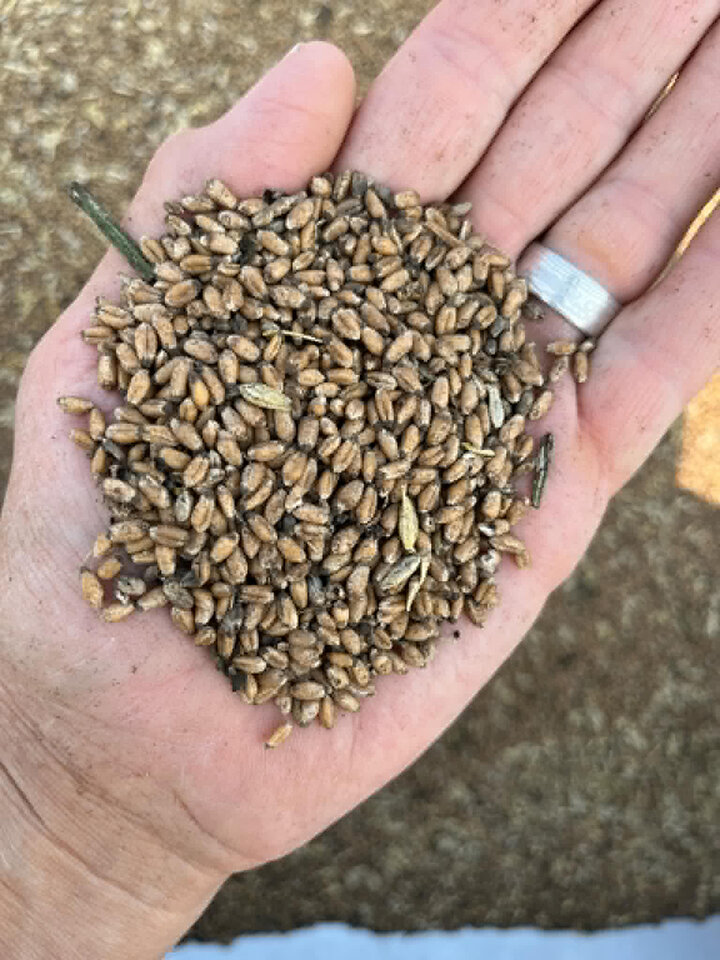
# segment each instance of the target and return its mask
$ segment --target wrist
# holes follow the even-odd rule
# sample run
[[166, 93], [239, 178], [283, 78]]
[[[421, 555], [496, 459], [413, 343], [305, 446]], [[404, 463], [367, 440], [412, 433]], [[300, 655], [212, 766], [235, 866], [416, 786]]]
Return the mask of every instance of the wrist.
[[0, 767], [0, 849], [0, 937], [8, 960], [79, 960], [84, 958], [155, 960], [168, 950], [194, 921], [228, 874], [204, 863], [196, 863], [157, 838], [149, 818], [107, 802], [89, 777], [58, 759], [54, 744], [37, 735], [39, 729], [2, 694], [0, 698], [0, 722], [5, 735]]

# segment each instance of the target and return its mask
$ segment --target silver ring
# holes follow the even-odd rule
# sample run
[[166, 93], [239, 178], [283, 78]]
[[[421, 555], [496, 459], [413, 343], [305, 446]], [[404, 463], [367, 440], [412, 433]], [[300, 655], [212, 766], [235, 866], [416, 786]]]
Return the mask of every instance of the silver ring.
[[526, 278], [530, 292], [558, 313], [589, 337], [597, 337], [621, 309], [621, 304], [597, 281], [560, 255], [537, 242], [532, 242], [522, 255], [518, 264], [518, 273]]

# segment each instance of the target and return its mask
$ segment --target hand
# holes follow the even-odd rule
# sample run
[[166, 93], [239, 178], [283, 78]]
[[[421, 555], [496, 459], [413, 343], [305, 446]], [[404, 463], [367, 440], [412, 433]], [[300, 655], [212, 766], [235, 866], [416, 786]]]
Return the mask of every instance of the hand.
[[[566, 377], [544, 427], [556, 435], [555, 463], [542, 508], [518, 529], [535, 559], [531, 570], [501, 570], [501, 604], [482, 633], [464, 623], [460, 643], [442, 645], [430, 669], [380, 681], [377, 695], [330, 733], [315, 727], [297, 734], [278, 752], [264, 751], [262, 741], [275, 724], [270, 712], [241, 706], [206, 656], [172, 629], [163, 611], [116, 625], [102, 625], [79, 598], [78, 568], [105, 519], [83, 454], [66, 439], [69, 423], [54, 401], [68, 392], [105, 400], [95, 383], [95, 353], [79, 339], [97, 295], [114, 296], [124, 264], [113, 251], [104, 258], [88, 285], [33, 352], [20, 389], [15, 460], [4, 512], [0, 556], [5, 624], [0, 695], [13, 736], [6, 764], [19, 809], [33, 808], [44, 823], [47, 843], [119, 887], [133, 889], [133, 900], [111, 899], [116, 911], [134, 912], [148, 952], [173, 942], [225, 874], [280, 856], [311, 837], [402, 770], [450, 723], [519, 643], [548, 596], [581, 557], [611, 497], [646, 457], [687, 400], [711, 374], [720, 356], [718, 324], [720, 222], [713, 218], [669, 277], [648, 290], [689, 222], [719, 181], [720, 143], [716, 89], [720, 33], [717, 0], [652, 0], [638, 9], [612, 0], [508, 0], [503, 4], [445, 0], [424, 21], [378, 79], [353, 120], [354, 89], [351, 68], [335, 48], [315, 43], [293, 51], [220, 121], [169, 140], [153, 159], [126, 221], [133, 235], [162, 231], [162, 201], [196, 190], [208, 176], [220, 176], [240, 195], [255, 195], [268, 185], [291, 190], [328, 166], [360, 169], [395, 188], [416, 187], [427, 200], [454, 195], [474, 201], [474, 225], [513, 257], [547, 228], [545, 243], [591, 273], [626, 305], [594, 351], [592, 379], [578, 390]], [[672, 94], [645, 127], [635, 129], [659, 91], [700, 42]], [[103, 909], [108, 957], [126, 955], [123, 918]], [[542, 344], [574, 331], [550, 317], [529, 334]], [[172, 911], [158, 920], [156, 903]]]

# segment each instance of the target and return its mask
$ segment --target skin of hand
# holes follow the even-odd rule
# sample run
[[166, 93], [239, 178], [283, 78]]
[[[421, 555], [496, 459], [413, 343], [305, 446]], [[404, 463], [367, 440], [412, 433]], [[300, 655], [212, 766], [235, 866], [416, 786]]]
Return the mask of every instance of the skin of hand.
[[[513, 257], [537, 236], [594, 275], [626, 305], [598, 343], [590, 382], [579, 387], [565, 377], [540, 431], [555, 434], [555, 461], [543, 505], [517, 528], [534, 557], [529, 571], [504, 564], [498, 577], [502, 602], [482, 631], [463, 621], [460, 641], [442, 643], [430, 669], [384, 679], [357, 715], [343, 716], [330, 734], [316, 726], [297, 733], [277, 752], [262, 747], [277, 720], [272, 707], [251, 709], [239, 703], [206, 654], [174, 631], [164, 610], [105, 625], [80, 599], [79, 570], [106, 518], [84, 454], [67, 439], [74, 424], [55, 404], [60, 394], [86, 395], [108, 410], [114, 403], [96, 384], [96, 352], [79, 339], [98, 295], [114, 297], [127, 267], [117, 252], [109, 251], [82, 292], [34, 349], [22, 380], [17, 406], [14, 464], [0, 527], [1, 638], [0, 705], [5, 733], [0, 779], [3, 801], [4, 890], [0, 897], [0, 937], [16, 958], [155, 957], [177, 940], [228, 875], [275, 859], [304, 843], [403, 770], [450, 724], [520, 642], [547, 598], [581, 558], [612, 495], [644, 460], [686, 402], [710, 375], [720, 359], [720, 217], [711, 218], [672, 273], [648, 291], [687, 225], [720, 180], [720, 124], [717, 90], [720, 37], [717, 0], [647, 0], [640, 18], [623, 1], [507, 0], [503, 5], [445, 0], [422, 23], [380, 75], [356, 113], [353, 70], [338, 49], [320, 42], [296, 47], [220, 121], [173, 137], [154, 156], [125, 222], [132, 235], [161, 233], [164, 201], [199, 189], [206, 178], [218, 175], [240, 196], [254, 196], [268, 186], [294, 191], [322, 169], [358, 168], [394, 188], [417, 187], [425, 201], [453, 196], [474, 201], [474, 225]], [[552, 315], [528, 333], [539, 345], [575, 331]], [[673, 92], [644, 126], [637, 126], [673, 71], [686, 64]]]

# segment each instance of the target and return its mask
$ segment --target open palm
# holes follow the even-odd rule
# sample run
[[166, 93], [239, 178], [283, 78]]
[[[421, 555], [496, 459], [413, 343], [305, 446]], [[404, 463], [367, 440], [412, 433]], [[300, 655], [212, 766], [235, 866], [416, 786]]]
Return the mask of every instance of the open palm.
[[[263, 741], [275, 723], [274, 708], [249, 709], [240, 702], [205, 653], [173, 629], [164, 610], [132, 618], [128, 623], [102, 624], [79, 598], [78, 569], [106, 518], [85, 457], [67, 438], [69, 422], [54, 402], [60, 394], [88, 395], [107, 408], [109, 398], [96, 386], [96, 352], [79, 339], [98, 295], [114, 297], [126, 265], [114, 251], [107, 254], [87, 286], [35, 349], [23, 378], [18, 404], [15, 460], [2, 523], [3, 685], [15, 714], [36, 733], [52, 769], [56, 763], [95, 800], [142, 824], [180, 859], [227, 871], [262, 863], [303, 843], [402, 770], [441, 733], [519, 643], [552, 590], [568, 575], [585, 550], [612, 494], [628, 479], [720, 359], [720, 224], [716, 215], [669, 277], [647, 292], [687, 225], [720, 178], [720, 108], [717, 97], [720, 31], [717, 0], [652, 0], [637, 7], [611, 0], [508, 0], [504, 3], [444, 0], [401, 48], [355, 114], [352, 70], [341, 53], [327, 44], [312, 43], [294, 50], [224, 117], [207, 127], [174, 136], [154, 156], [126, 221], [133, 235], [161, 233], [164, 201], [199, 189], [207, 177], [220, 176], [239, 196], [255, 196], [266, 187], [296, 190], [314, 173], [330, 167], [359, 169], [394, 188], [416, 187], [425, 201], [455, 196], [473, 201], [474, 226], [514, 257], [536, 236], [592, 274], [626, 306], [598, 343], [590, 382], [578, 388], [565, 377], [546, 422], [556, 438], [555, 462], [543, 506], [518, 528], [534, 559], [530, 570], [500, 570], [501, 603], [482, 632], [463, 621], [461, 641], [441, 644], [432, 666], [403, 678], [385, 677], [359, 714], [341, 718], [332, 733], [313, 727], [296, 735], [279, 751], [265, 751]], [[575, 331], [552, 315], [528, 334], [540, 344]], [[674, 90], [646, 125], [637, 127], [665, 83], [691, 55]]]

